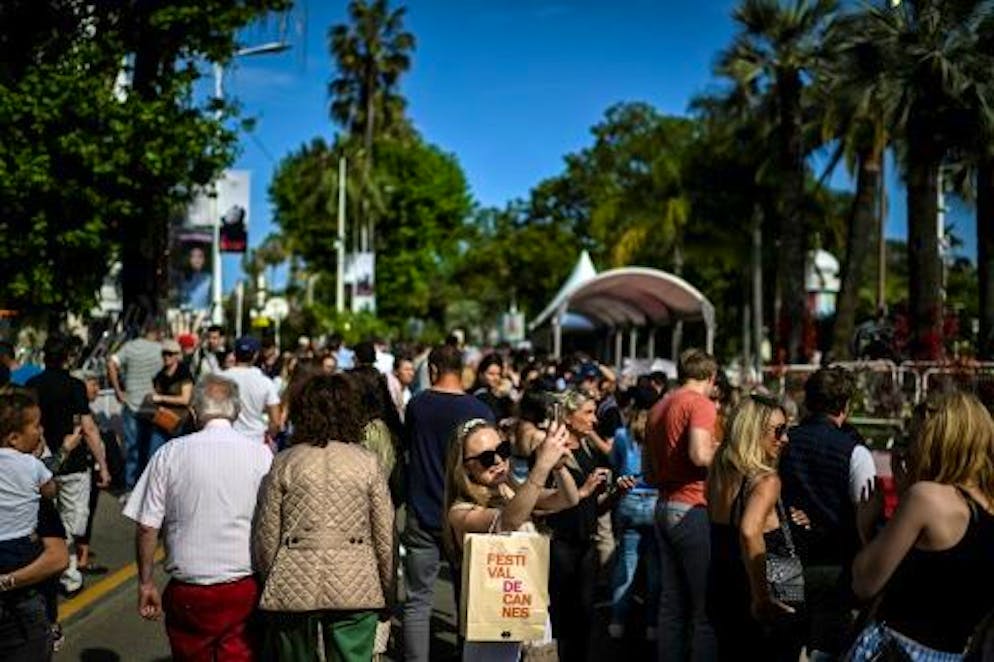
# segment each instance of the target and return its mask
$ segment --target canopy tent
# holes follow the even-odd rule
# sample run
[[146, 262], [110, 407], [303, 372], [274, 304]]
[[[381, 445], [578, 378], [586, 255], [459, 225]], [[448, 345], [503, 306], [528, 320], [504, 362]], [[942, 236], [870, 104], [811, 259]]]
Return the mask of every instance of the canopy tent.
[[576, 289], [595, 277], [597, 273], [588, 252], [583, 250], [570, 274], [550, 303], [546, 307], [529, 325], [529, 330], [533, 331], [544, 324], [554, 314], [559, 313], [559, 325], [564, 328], [591, 328], [593, 324], [579, 315], [567, 315], [567, 311], [561, 310], [563, 304]]
[[[705, 323], [706, 329], [706, 343], [708, 352], [712, 351], [715, 329], [714, 307], [704, 295], [682, 278], [660, 270], [640, 267], [624, 267], [603, 272], [576, 283], [570, 288], [564, 286], [546, 309], [529, 325], [532, 331], [551, 319], [553, 330], [553, 346], [556, 357], [561, 351], [563, 325], [561, 321], [567, 312], [581, 315], [598, 326], [615, 330], [630, 329], [633, 347], [637, 340], [637, 328], [664, 326], [684, 321]], [[620, 350], [620, 332], [616, 340]]]

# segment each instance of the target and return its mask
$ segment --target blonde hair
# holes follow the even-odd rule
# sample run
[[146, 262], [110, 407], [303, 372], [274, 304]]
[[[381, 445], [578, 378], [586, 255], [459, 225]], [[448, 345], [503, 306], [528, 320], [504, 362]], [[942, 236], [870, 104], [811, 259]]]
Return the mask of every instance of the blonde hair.
[[567, 416], [574, 414], [578, 411], [589, 401], [594, 400], [589, 395], [575, 388], [571, 387], [559, 396], [555, 396], [563, 406]]
[[919, 433], [911, 444], [908, 461], [908, 478], [910, 482], [929, 481], [952, 485], [975, 485], [989, 500], [994, 500], [994, 422], [984, 405], [973, 394], [957, 391], [937, 397], [924, 405], [924, 418]]
[[724, 438], [716, 452], [709, 471], [708, 484], [709, 495], [716, 495], [733, 483], [762, 474], [776, 472], [775, 463], [770, 460], [762, 442], [768, 433], [769, 423], [775, 411], [779, 411], [786, 416], [781, 404], [771, 398], [759, 396], [751, 396], [744, 399], [733, 412]]
[[458, 558], [452, 555], [458, 548], [448, 516], [450, 509], [457, 503], [467, 503], [486, 508], [502, 505], [501, 498], [486, 487], [475, 483], [465, 468], [465, 446], [469, 439], [480, 431], [488, 429], [497, 431], [495, 426], [484, 419], [472, 419], [458, 426], [454, 437], [448, 448], [446, 462], [443, 519], [443, 541], [450, 558]]

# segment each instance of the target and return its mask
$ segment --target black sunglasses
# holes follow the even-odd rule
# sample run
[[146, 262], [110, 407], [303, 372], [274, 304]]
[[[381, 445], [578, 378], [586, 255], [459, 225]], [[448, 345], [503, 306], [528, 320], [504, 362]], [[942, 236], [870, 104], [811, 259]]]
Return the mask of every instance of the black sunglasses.
[[510, 457], [512, 453], [512, 449], [510, 441], [504, 440], [495, 449], [485, 451], [477, 455], [464, 458], [464, 463], [475, 459], [483, 467], [488, 469], [505, 460]]
[[773, 427], [773, 431], [776, 439], [780, 439], [784, 435], [788, 428], [788, 425], [785, 423]]
[[177, 352], [164, 351], [160, 354], [164, 357], [179, 355], [181, 353]]

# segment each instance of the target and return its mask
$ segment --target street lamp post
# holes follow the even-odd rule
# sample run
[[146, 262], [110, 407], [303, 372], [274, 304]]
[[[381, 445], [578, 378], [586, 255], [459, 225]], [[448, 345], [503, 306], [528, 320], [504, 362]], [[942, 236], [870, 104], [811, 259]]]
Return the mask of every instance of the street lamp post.
[[[220, 247], [220, 233], [221, 223], [216, 190], [211, 202], [212, 223], [213, 229], [212, 267], [212, 323], [217, 324], [224, 324], [224, 319], [222, 284], [223, 274]], [[243, 48], [234, 52], [233, 57], [239, 57], [278, 53], [286, 50], [291, 46], [283, 41], [276, 41], [255, 46]], [[216, 61], [213, 65], [213, 71], [215, 87], [214, 94], [216, 100], [220, 103], [224, 98], [223, 80], [224, 74], [224, 66]], [[223, 114], [220, 106], [216, 112], [216, 118], [219, 122]]]

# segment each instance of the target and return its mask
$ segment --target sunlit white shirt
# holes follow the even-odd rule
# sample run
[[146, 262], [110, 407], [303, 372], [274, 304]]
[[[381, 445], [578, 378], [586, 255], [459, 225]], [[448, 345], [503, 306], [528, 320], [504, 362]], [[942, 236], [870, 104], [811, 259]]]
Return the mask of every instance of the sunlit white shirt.
[[226, 420], [212, 420], [199, 432], [171, 440], [155, 453], [135, 487], [124, 510], [124, 515], [142, 525], [164, 530], [166, 553], [165, 569], [177, 581], [207, 585], [233, 581], [252, 574], [250, 541], [252, 520], [261, 481], [268, 472], [272, 461], [272, 454], [268, 447], [250, 442]]

